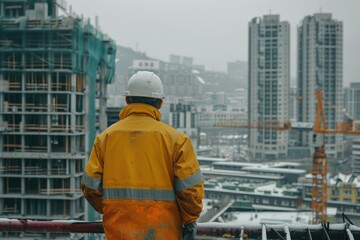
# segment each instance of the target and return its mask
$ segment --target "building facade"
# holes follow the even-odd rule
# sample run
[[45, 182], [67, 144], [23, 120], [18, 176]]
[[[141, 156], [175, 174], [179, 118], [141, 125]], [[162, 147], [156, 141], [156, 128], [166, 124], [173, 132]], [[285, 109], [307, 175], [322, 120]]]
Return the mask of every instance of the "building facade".
[[186, 134], [190, 137], [195, 148], [197, 148], [198, 129], [195, 124], [195, 120], [196, 114], [197, 111], [195, 106], [193, 105], [180, 103], [176, 104], [172, 103], [171, 105], [170, 103], [169, 125], [173, 127]]
[[[345, 213], [347, 212], [351, 214], [356, 213], [360, 213], [360, 208], [359, 204], [360, 198], [360, 183], [359, 178], [352, 174], [349, 175], [339, 174], [332, 177], [327, 180], [327, 195], [326, 195], [328, 207], [332, 206], [336, 206], [336, 207], [340, 213], [344, 212]], [[303, 199], [312, 199], [312, 189], [311, 178], [308, 177], [301, 180], [303, 182], [299, 182], [299, 186], [302, 186], [303, 190]]]
[[[283, 123], [288, 120], [288, 108], [290, 73], [290, 27], [289, 23], [285, 21], [280, 21], [279, 15], [266, 15], [262, 18], [254, 18], [249, 24], [249, 57], [248, 61], [249, 65], [248, 85], [249, 89], [248, 98], [248, 117], [249, 125], [274, 126]], [[286, 158], [287, 154], [288, 140], [288, 132], [271, 129], [249, 128], [249, 156], [253, 159], [265, 159]]]
[[345, 88], [344, 91], [344, 107], [348, 116], [354, 120], [359, 122], [360, 120], [360, 83], [358, 82], [352, 82], [354, 83], [350, 83], [350, 87]]
[[296, 86], [292, 86], [291, 88], [290, 86], [289, 99], [289, 119], [291, 122], [295, 122], [297, 119], [297, 105], [298, 99], [297, 94], [297, 90]]
[[358, 177], [359, 180], [360, 178], [360, 138], [357, 137], [352, 140], [352, 164], [353, 174]]
[[201, 128], [205, 128], [220, 127], [227, 126], [233, 124], [234, 127], [241, 126], [247, 126], [247, 115], [245, 112], [237, 111], [232, 110], [229, 106], [225, 105], [221, 105], [224, 108], [220, 109], [219, 110], [219, 105], [213, 105], [211, 110], [202, 109], [205, 111], [199, 111], [196, 115], [196, 126]]
[[[316, 90], [322, 90], [326, 125], [327, 129], [334, 129], [337, 122], [342, 122], [343, 118], [343, 112], [338, 110], [343, 108], [343, 91], [342, 87], [343, 81], [343, 25], [341, 21], [333, 19], [331, 14], [323, 13], [319, 13], [304, 18], [298, 28], [298, 58], [297, 67], [298, 107], [298, 121], [314, 123], [316, 114]], [[343, 148], [343, 134], [332, 135], [327, 134], [325, 141], [326, 152], [328, 157], [337, 157], [342, 156]], [[300, 141], [303, 146], [312, 146], [312, 133], [303, 133], [300, 137]]]
[[[0, 1], [0, 57], [0, 191], [0, 218], [47, 220], [87, 220], [88, 216], [85, 201], [80, 190], [80, 183], [84, 168], [98, 127], [105, 129], [106, 85], [112, 82], [114, 72], [116, 45], [89, 22], [74, 16], [61, 17], [56, 15], [57, 1]], [[43, 233], [36, 237], [48, 239], [55, 239], [64, 234]], [[26, 234], [14, 233], [10, 237], [26, 237]], [[100, 124], [95, 124], [98, 115]], [[5, 237], [0, 232], [0, 238]], [[95, 106], [99, 105], [99, 112]]]

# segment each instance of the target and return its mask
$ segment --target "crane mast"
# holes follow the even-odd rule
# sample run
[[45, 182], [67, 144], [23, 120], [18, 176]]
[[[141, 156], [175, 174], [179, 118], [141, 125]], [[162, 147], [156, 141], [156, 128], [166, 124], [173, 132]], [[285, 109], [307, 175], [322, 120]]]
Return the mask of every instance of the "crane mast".
[[312, 221], [315, 225], [320, 219], [322, 223], [325, 223], [327, 219], [326, 208], [327, 210], [327, 182], [326, 182], [328, 170], [328, 166], [325, 151], [325, 146], [322, 144], [321, 146], [315, 147], [311, 172], [312, 174], [312, 198], [311, 205], [313, 216]]
[[[316, 93], [317, 102], [315, 123], [314, 128], [314, 147], [313, 161], [311, 170], [312, 178], [312, 198], [311, 205], [313, 216], [312, 223], [316, 224], [320, 219], [322, 223], [325, 223], [327, 219], [327, 215], [326, 211], [327, 207], [327, 183], [328, 165], [325, 150], [325, 137], [326, 127], [325, 116], [322, 99], [322, 93], [320, 89]], [[319, 145], [316, 140], [317, 135], [315, 135], [320, 132], [322, 134], [322, 138]]]

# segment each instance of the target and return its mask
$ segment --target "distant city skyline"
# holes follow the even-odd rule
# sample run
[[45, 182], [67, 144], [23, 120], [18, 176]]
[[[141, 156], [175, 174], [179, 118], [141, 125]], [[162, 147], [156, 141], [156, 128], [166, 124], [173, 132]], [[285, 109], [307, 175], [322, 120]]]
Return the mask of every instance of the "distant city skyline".
[[238, 60], [247, 61], [248, 49], [248, 22], [254, 17], [260, 17], [266, 14], [279, 14], [282, 20], [289, 21], [291, 29], [291, 77], [296, 78], [296, 51], [297, 27], [305, 16], [320, 12], [332, 13], [334, 19], [343, 21], [344, 25], [344, 87], [351, 82], [360, 81], [358, 73], [358, 66], [360, 62], [360, 15], [358, 11], [360, 7], [360, 1], [356, 0], [339, 1], [333, 0], [300, 1], [278, 0], [274, 1], [258, 0], [248, 1], [226, 0], [199, 0], [193, 1], [187, 0], [179, 1], [157, 0], [150, 1], [144, 0], [128, 0], [116, 1], [104, 0], [100, 2], [93, 0], [73, 0], [67, 4], [72, 6], [72, 10], [89, 18], [94, 22], [95, 16], [99, 17], [100, 27], [121, 46], [130, 47], [146, 53], [150, 56], [167, 62], [170, 54], [193, 57], [195, 64], [204, 64], [207, 70], [226, 71], [226, 63]]

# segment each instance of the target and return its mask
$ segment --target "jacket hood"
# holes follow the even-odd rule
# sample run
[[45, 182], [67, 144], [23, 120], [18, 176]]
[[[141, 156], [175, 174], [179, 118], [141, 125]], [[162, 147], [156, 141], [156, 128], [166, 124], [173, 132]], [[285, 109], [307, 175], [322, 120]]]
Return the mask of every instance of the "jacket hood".
[[119, 115], [120, 119], [124, 119], [130, 115], [134, 114], [147, 115], [159, 121], [160, 121], [161, 117], [161, 114], [159, 110], [154, 107], [147, 104], [137, 103], [132, 103], [130, 104], [129, 104], [121, 110]]

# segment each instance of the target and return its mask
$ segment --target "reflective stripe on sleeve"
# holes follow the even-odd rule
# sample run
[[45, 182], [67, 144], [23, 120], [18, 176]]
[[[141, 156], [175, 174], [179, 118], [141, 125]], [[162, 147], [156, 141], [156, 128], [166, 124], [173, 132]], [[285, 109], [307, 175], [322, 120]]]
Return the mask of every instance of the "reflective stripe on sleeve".
[[94, 190], [102, 190], [102, 181], [99, 179], [95, 179], [90, 177], [90, 175], [89, 177], [85, 171], [82, 177], [82, 181], [86, 186], [86, 187], [90, 188]]
[[119, 199], [132, 199], [153, 200], [157, 200], [174, 201], [175, 199], [175, 195], [173, 191], [174, 190], [169, 190], [147, 189], [139, 189], [119, 188], [104, 188], [103, 191], [103, 199], [109, 198], [114, 199], [112, 198]]
[[203, 177], [201, 172], [200, 170], [198, 171], [192, 175], [182, 180], [180, 180], [176, 179], [175, 185], [176, 191], [181, 191], [189, 188], [197, 184], [203, 180]]

